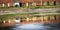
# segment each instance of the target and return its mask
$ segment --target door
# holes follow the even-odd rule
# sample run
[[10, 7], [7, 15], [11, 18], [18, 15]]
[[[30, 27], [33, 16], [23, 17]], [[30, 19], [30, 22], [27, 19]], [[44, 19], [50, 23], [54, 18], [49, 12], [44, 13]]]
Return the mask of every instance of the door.
[[54, 5], [56, 5], [56, 1], [54, 1]]
[[20, 3], [20, 7], [22, 7], [22, 3]]

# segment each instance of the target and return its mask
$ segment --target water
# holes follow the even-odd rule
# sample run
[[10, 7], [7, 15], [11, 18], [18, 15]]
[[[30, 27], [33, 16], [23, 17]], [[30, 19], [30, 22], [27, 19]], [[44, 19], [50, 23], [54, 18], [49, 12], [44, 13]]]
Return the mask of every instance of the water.
[[13, 27], [10, 27], [0, 28], [0, 30], [60, 30], [60, 28], [50, 27], [52, 26], [41, 24], [43, 23], [34, 23], [22, 25], [20, 23], [16, 23]]

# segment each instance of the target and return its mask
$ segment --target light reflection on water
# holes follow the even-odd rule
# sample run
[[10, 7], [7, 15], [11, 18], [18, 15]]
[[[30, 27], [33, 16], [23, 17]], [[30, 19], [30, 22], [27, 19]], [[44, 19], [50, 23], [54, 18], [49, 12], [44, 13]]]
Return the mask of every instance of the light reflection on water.
[[60, 28], [57, 28], [46, 25], [44, 25], [40, 23], [31, 23], [33, 24], [28, 24], [24, 25], [16, 24], [12, 27], [10, 27], [0, 28], [0, 30], [60, 30]]

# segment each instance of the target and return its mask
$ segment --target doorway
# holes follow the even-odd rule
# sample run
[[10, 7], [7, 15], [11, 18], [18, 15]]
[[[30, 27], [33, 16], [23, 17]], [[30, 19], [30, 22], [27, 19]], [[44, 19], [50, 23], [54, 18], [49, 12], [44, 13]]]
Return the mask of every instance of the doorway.
[[20, 7], [22, 7], [22, 3], [18, 3], [20, 4]]
[[49, 5], [49, 0], [47, 3], [48, 7]]
[[56, 1], [54, 1], [54, 7], [56, 5]]

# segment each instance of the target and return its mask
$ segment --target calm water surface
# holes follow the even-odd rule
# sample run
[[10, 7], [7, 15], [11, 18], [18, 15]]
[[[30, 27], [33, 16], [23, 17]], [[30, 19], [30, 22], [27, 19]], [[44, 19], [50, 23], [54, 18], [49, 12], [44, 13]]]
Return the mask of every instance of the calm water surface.
[[41, 23], [33, 23], [29, 24], [21, 25], [18, 23], [17, 23], [12, 27], [10, 27], [0, 28], [0, 30], [60, 30], [60, 28], [52, 27], [49, 25], [44, 25]]

